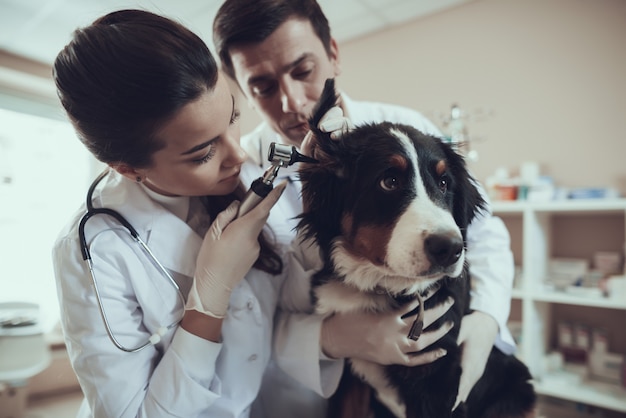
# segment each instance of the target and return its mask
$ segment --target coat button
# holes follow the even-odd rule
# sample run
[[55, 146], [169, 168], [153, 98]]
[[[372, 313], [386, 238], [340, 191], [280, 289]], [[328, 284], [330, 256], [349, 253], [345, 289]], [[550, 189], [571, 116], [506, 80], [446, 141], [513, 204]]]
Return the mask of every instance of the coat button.
[[257, 359], [257, 355], [256, 354], [252, 354], [249, 358], [248, 360], [251, 361], [255, 361]]
[[253, 300], [249, 299], [251, 300], [248, 300], [246, 305], [248, 310], [253, 310], [254, 306], [254, 304]]

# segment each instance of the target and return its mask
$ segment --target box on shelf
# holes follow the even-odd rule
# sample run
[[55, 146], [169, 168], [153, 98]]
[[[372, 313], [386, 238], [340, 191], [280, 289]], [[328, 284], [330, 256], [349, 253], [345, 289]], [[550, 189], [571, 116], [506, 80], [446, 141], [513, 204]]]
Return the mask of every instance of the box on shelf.
[[570, 258], [553, 258], [549, 260], [548, 267], [548, 272], [547, 283], [553, 285], [558, 290], [565, 290], [570, 286], [583, 279], [589, 270], [589, 263], [586, 259]]
[[589, 378], [617, 385], [622, 384], [622, 373], [624, 365], [624, 355], [608, 352], [608, 336], [605, 330], [595, 329], [592, 333], [592, 348], [589, 354]]
[[559, 352], [562, 354], [564, 362], [574, 364], [586, 364], [588, 355], [589, 341], [588, 331], [584, 325], [565, 322], [559, 322], [557, 325], [558, 333], [557, 340]]
[[595, 269], [607, 276], [617, 274], [622, 270], [622, 253], [615, 251], [596, 251], [593, 256], [593, 262]]

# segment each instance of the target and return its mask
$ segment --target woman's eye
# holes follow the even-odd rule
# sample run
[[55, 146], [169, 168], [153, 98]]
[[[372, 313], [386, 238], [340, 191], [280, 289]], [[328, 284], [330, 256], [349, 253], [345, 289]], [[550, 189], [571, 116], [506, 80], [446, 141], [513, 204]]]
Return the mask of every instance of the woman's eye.
[[240, 111], [236, 109], [233, 113], [231, 117], [230, 123], [231, 125], [238, 121], [240, 117]]
[[215, 154], [216, 150], [214, 145], [211, 145], [207, 153], [199, 158], [197, 158], [192, 160], [191, 159], [192, 163], [199, 164], [203, 164], [208, 162]]
[[396, 175], [389, 175], [387, 176], [386, 176], [380, 181], [380, 185], [383, 190], [388, 191], [392, 191], [396, 190], [399, 186], [399, 181]]

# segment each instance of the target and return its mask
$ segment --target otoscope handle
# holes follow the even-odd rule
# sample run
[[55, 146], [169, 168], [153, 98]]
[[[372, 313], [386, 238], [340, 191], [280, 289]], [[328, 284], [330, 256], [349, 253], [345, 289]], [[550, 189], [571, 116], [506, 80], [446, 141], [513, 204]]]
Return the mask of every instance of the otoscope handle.
[[238, 212], [237, 217], [241, 217], [258, 205], [260, 201], [264, 199], [269, 193], [273, 188], [273, 184], [265, 182], [262, 177], [260, 177], [253, 181], [250, 188], [246, 194], [241, 202]]

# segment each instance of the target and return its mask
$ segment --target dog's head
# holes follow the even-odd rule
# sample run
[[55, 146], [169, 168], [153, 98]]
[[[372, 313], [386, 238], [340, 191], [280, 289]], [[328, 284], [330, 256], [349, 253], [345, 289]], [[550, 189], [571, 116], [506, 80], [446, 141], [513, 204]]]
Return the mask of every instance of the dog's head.
[[309, 122], [314, 136], [314, 157], [320, 163], [303, 165], [300, 170], [304, 208], [299, 225], [306, 236], [314, 238], [335, 270], [354, 285], [366, 291], [380, 286], [397, 294], [411, 288], [418, 290], [445, 276], [457, 277], [463, 270], [466, 227], [484, 203], [467, 170], [463, 158], [448, 145], [437, 138], [422, 133], [410, 126], [384, 122], [360, 126], [343, 135], [341, 140], [334, 140], [317, 128], [319, 120], [337, 102], [333, 80], [328, 80], [322, 96]]

